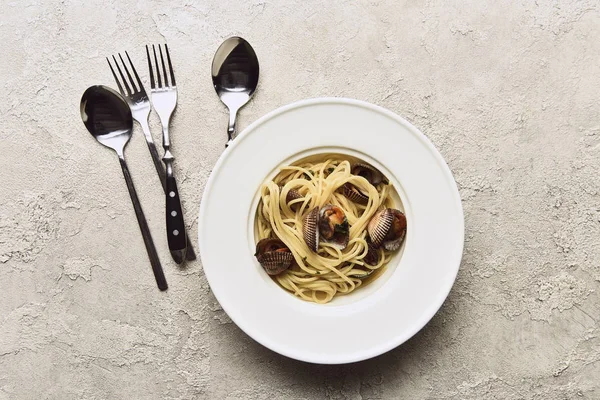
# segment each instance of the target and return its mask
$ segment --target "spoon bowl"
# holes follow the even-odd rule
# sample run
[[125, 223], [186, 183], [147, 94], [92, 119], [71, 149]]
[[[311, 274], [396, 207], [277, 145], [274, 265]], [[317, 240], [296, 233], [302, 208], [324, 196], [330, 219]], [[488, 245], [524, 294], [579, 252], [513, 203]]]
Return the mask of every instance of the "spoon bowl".
[[240, 37], [232, 37], [225, 40], [217, 50], [213, 59], [212, 68], [212, 78], [214, 87], [220, 99], [228, 108], [230, 112], [228, 131], [229, 144], [236, 136], [235, 124], [238, 110], [242, 107], [250, 100], [254, 93], [258, 84], [259, 74], [259, 66], [258, 59], [254, 50], [248, 42]]
[[82, 119], [87, 129], [101, 144], [114, 150], [117, 154], [122, 155], [125, 146], [131, 137], [133, 125], [132, 115], [129, 107], [125, 100], [115, 91], [105, 86], [99, 85], [88, 87], [84, 93], [81, 100], [80, 110]]

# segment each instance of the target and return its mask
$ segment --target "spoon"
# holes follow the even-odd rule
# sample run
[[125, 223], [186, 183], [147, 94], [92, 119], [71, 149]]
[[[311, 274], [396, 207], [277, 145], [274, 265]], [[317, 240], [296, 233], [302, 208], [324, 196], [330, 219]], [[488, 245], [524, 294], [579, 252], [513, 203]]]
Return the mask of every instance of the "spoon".
[[113, 150], [117, 153], [140, 228], [159, 290], [166, 290], [168, 286], [143, 212], [129, 171], [124, 158], [124, 148], [131, 137], [133, 124], [132, 115], [128, 105], [123, 97], [113, 90], [105, 86], [90, 86], [84, 93], [81, 100], [80, 110], [82, 119], [87, 129], [97, 141]]
[[230, 114], [228, 129], [228, 146], [236, 136], [236, 119], [238, 110], [248, 102], [254, 93], [258, 83], [259, 75], [259, 65], [258, 60], [253, 48], [247, 41], [240, 37], [232, 37], [225, 40], [217, 50], [213, 59], [212, 68], [212, 78], [214, 87], [221, 101], [228, 107]]

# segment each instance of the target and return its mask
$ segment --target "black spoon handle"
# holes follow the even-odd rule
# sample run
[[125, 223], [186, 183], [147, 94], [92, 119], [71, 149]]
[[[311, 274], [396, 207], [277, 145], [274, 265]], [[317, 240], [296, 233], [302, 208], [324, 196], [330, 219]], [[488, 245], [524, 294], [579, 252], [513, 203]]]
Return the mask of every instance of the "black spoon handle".
[[122, 155], [119, 155], [120, 164], [124, 175], [127, 186], [139, 225], [147, 252], [158, 287], [162, 291], [167, 290], [168, 286], [166, 280], [158, 255], [153, 242], [149, 228], [147, 223], [128, 168], [126, 163]]

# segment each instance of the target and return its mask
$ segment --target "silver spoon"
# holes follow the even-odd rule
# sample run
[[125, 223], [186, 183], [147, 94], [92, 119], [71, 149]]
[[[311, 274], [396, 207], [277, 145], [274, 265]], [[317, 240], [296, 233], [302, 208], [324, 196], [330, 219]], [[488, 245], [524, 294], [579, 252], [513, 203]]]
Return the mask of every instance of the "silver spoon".
[[259, 75], [259, 64], [256, 54], [250, 44], [242, 38], [238, 37], [232, 37], [225, 40], [217, 50], [213, 59], [212, 68], [212, 78], [214, 87], [222, 102], [228, 107], [230, 114], [228, 129], [228, 146], [236, 136], [236, 119], [238, 110], [248, 102], [254, 93], [258, 83]]
[[159, 290], [166, 290], [168, 286], [143, 212], [133, 184], [131, 176], [124, 158], [124, 148], [131, 137], [133, 124], [132, 115], [129, 107], [125, 100], [115, 91], [105, 86], [91, 86], [84, 93], [81, 100], [80, 110], [82, 119], [87, 129], [98, 142], [112, 149], [117, 153], [140, 228]]

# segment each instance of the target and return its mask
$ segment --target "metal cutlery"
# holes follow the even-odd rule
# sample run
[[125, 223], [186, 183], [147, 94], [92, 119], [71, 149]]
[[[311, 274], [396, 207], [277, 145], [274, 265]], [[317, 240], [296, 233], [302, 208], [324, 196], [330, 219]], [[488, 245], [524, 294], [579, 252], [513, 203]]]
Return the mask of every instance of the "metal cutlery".
[[253, 95], [258, 84], [259, 74], [259, 66], [258, 59], [254, 50], [248, 42], [240, 37], [232, 37], [225, 40], [217, 50], [213, 59], [212, 68], [212, 78], [214, 87], [221, 101], [228, 107], [230, 114], [228, 129], [228, 141], [226, 146], [228, 146], [236, 136], [236, 119], [238, 111], [250, 100]]
[[[168, 65], [168, 72], [165, 62], [162, 47], [158, 46], [162, 68], [162, 76], [155, 46], [152, 46], [155, 70], [154, 72], [148, 45], [146, 49], [151, 85], [151, 102], [161, 121], [163, 133], [163, 147], [165, 152], [162, 160], [165, 164], [166, 174], [166, 221], [168, 242], [172, 257], [177, 263], [181, 263], [185, 257], [187, 248], [187, 243], [184, 220], [177, 186], [173, 171], [173, 165], [174, 157], [171, 151], [171, 140], [169, 130], [170, 119], [177, 105], [177, 88], [170, 56], [166, 43], [164, 47]], [[154, 75], [156, 71], [156, 82]]]
[[121, 96], [110, 88], [103, 86], [91, 86], [84, 93], [81, 100], [80, 109], [82, 119], [86, 127], [96, 140], [105, 146], [110, 148], [117, 153], [145, 245], [152, 267], [159, 290], [166, 290], [168, 286], [140, 203], [130, 174], [124, 158], [124, 149], [131, 136], [133, 124], [131, 111], [129, 106]]
[[[152, 157], [153, 163], [166, 195], [169, 191], [167, 191], [165, 168], [158, 153], [148, 124], [148, 120], [151, 109], [150, 101], [137, 72], [127, 52], [125, 52], [127, 60], [135, 78], [135, 81], [121, 54], [117, 54], [121, 64], [121, 66], [113, 54], [112, 58], [121, 80], [119, 78], [108, 57], [106, 58], [121, 95], [125, 98], [131, 110], [132, 116], [140, 125], [144, 134], [148, 148]], [[189, 261], [195, 260], [196, 256], [193, 247], [183, 226], [177, 229], [182, 232], [182, 236], [187, 243], [187, 250], [184, 257]], [[180, 258], [180, 251], [175, 255]], [[178, 215], [182, 215], [180, 211]]]

